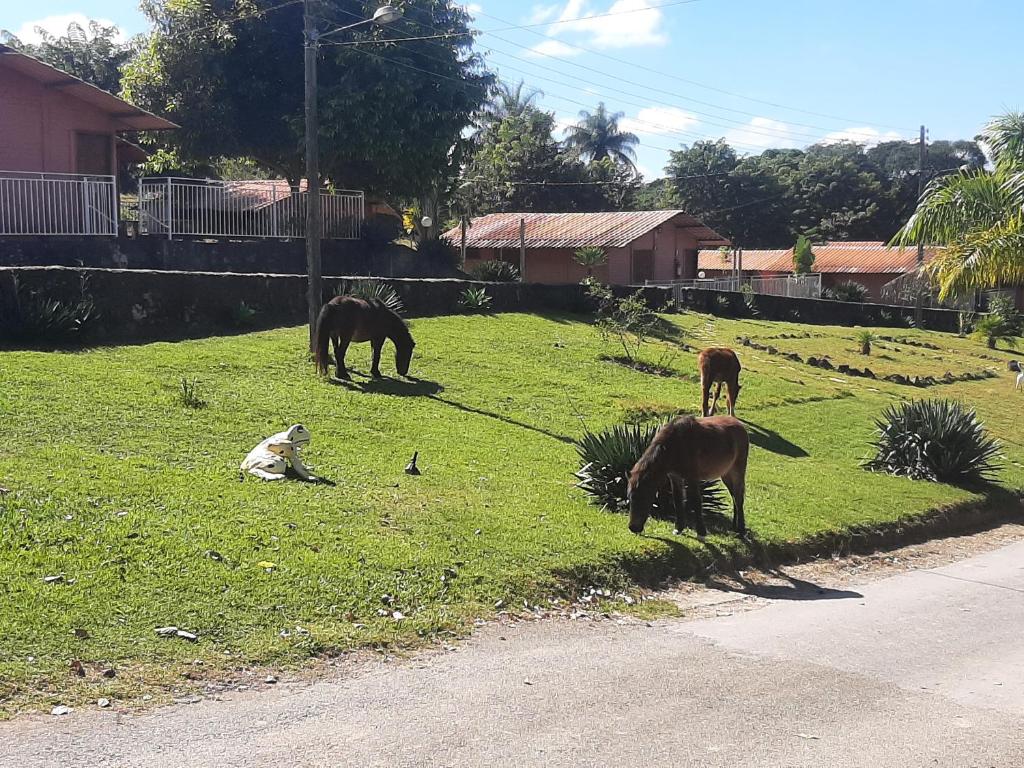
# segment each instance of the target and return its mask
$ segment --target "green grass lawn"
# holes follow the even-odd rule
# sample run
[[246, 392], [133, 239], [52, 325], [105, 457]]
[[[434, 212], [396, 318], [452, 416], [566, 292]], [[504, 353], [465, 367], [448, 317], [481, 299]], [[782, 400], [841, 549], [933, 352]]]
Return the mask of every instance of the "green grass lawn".
[[[0, 351], [0, 420], [7, 446], [0, 483], [11, 491], [0, 497], [0, 715], [25, 707], [174, 688], [199, 660], [210, 674], [251, 665], [286, 665], [354, 647], [409, 643], [448, 630], [457, 632], [503, 603], [535, 602], [596, 580], [620, 587], [639, 571], [681, 567], [746, 548], [728, 534], [712, 535], [706, 545], [689, 535], [673, 536], [670, 524], [652, 520], [645, 538], [629, 534], [623, 516], [590, 506], [573, 486], [577, 462], [573, 443], [586, 425], [595, 430], [632, 416], [699, 407], [694, 355], [665, 342], [652, 342], [646, 355], [665, 359], [678, 375], [672, 378], [641, 373], [598, 358], [617, 352], [580, 316], [507, 315], [418, 319], [411, 324], [418, 343], [412, 371], [422, 381], [370, 383], [361, 375], [351, 387], [321, 381], [307, 360], [302, 327], [198, 341], [104, 348], [78, 353]], [[744, 370], [739, 413], [751, 429], [754, 445], [748, 481], [747, 520], [758, 540], [771, 545], [894, 520], [981, 498], [966, 490], [867, 473], [860, 469], [878, 412], [899, 397], [941, 396], [967, 399], [1006, 445], [1005, 485], [1024, 486], [1024, 459], [1010, 377], [917, 390], [884, 382], [854, 379], [739, 347]], [[719, 319], [692, 314], [673, 317], [693, 347], [806, 332], [821, 336], [774, 342], [781, 350], [834, 355], [834, 361], [863, 366], [850, 329]], [[314, 434], [305, 459], [335, 486], [238, 479], [238, 464], [255, 443], [299, 421]], [[1002, 367], [979, 343], [937, 333], [891, 332], [943, 345], [943, 364], [954, 372]], [[938, 352], [885, 342], [886, 365], [913, 375]], [[209, 406], [196, 410], [182, 406], [176, 391], [181, 377], [195, 377]], [[198, 634], [198, 643], [158, 637], [153, 629], [170, 624]], [[364, 344], [349, 353], [354, 369], [367, 371], [369, 351]], [[420, 453], [421, 478], [402, 473], [414, 450]], [[91, 670], [84, 680], [68, 672], [75, 658]], [[119, 671], [113, 680], [99, 678], [94, 670], [110, 665]], [[389, 344], [383, 370], [394, 371]]]

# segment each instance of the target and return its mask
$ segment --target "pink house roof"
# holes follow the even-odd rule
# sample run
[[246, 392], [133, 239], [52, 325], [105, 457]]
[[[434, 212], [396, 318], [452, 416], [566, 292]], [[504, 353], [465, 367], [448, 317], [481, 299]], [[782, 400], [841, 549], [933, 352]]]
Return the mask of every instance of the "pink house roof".
[[[811, 271], [823, 273], [874, 274], [902, 274], [917, 268], [917, 248], [892, 248], [881, 242], [860, 241], [832, 242], [811, 246], [816, 257]], [[788, 273], [793, 271], [793, 248], [777, 250], [743, 250], [741, 268], [745, 271], [772, 272]], [[698, 259], [698, 270], [729, 270], [732, 266], [731, 252], [726, 260], [717, 249], [700, 251]], [[930, 261], [934, 256], [934, 250], [925, 249], [925, 261]]]
[[[588, 246], [607, 248], [623, 247], [660, 226], [668, 224], [689, 230], [699, 243], [707, 245], [727, 245], [729, 241], [697, 219], [679, 210], [660, 210], [656, 211], [585, 213], [505, 213], [491, 214], [473, 219], [467, 230], [467, 248], [518, 248], [520, 244], [520, 222], [525, 221], [525, 239], [527, 248], [577, 248]], [[461, 240], [460, 228], [455, 228], [444, 235], [455, 243]]]
[[141, 131], [146, 130], [166, 130], [178, 128], [175, 124], [127, 102], [114, 95], [61, 70], [0, 43], [0, 65], [62, 93], [66, 93], [101, 110], [121, 124], [119, 130]]

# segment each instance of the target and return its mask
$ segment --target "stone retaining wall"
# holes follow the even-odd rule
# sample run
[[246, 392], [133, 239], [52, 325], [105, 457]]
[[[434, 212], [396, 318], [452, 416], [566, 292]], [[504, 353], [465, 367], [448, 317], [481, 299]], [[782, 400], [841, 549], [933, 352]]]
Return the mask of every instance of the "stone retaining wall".
[[[302, 324], [306, 319], [305, 279], [303, 275], [66, 267], [0, 267], [0, 309], [20, 290], [63, 301], [76, 301], [83, 296], [90, 297], [99, 313], [90, 341], [102, 343], [163, 338], [197, 337], [211, 333]], [[459, 297], [468, 287], [484, 287], [492, 300], [491, 311], [547, 311], [586, 312], [591, 306], [582, 286], [509, 283], [487, 283], [455, 278], [414, 279], [389, 277], [388, 281], [402, 297], [408, 317], [460, 313]], [[911, 309], [758, 295], [756, 305], [759, 318], [842, 325], [898, 325], [912, 315]], [[685, 291], [682, 308], [735, 317], [752, 316], [742, 294], [708, 291]], [[941, 330], [956, 330], [957, 313], [946, 310], [925, 310], [925, 327]], [[661, 309], [669, 303], [672, 296], [670, 288], [643, 289], [651, 306]], [[339, 291], [345, 280], [354, 281], [367, 277], [325, 277], [325, 300]], [[256, 311], [247, 322], [243, 322], [242, 304]], [[616, 288], [620, 295], [633, 289]]]

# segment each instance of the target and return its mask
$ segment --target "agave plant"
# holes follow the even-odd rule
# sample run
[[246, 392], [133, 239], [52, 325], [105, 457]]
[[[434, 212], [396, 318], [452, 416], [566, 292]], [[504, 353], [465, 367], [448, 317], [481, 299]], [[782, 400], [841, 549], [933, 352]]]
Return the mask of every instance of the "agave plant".
[[93, 301], [88, 298], [68, 302], [49, 298], [36, 293], [19, 294], [17, 301], [4, 311], [0, 321], [0, 338], [6, 337], [11, 340], [34, 343], [64, 343], [73, 341], [81, 336], [98, 316]]
[[1001, 445], [989, 435], [973, 410], [956, 401], [946, 400], [921, 400], [888, 407], [876, 422], [878, 435], [873, 445], [877, 454], [864, 465], [867, 469], [915, 479], [962, 484], [992, 480], [998, 469], [997, 458]]
[[491, 298], [483, 287], [475, 288], [466, 288], [460, 296], [459, 303], [466, 310], [472, 312], [486, 312], [489, 308], [491, 304]]
[[344, 284], [338, 295], [345, 295], [366, 300], [377, 300], [396, 313], [401, 314], [404, 310], [403, 302], [393, 287], [384, 281], [378, 280], [366, 280], [357, 282]]
[[510, 263], [498, 260], [488, 260], [482, 262], [471, 270], [471, 275], [477, 280], [489, 282], [517, 282], [521, 278], [518, 269]]
[[[587, 430], [576, 445], [582, 467], [574, 474], [578, 480], [577, 487], [584, 491], [595, 504], [599, 504], [613, 510], [628, 509], [627, 490], [629, 473], [648, 446], [661, 424], [619, 424], [598, 432]], [[702, 489], [702, 505], [705, 512], [724, 513], [726, 505], [722, 486], [718, 481], [704, 483]], [[675, 515], [671, 508], [662, 509], [659, 504], [653, 515], [666, 519], [674, 519]]]

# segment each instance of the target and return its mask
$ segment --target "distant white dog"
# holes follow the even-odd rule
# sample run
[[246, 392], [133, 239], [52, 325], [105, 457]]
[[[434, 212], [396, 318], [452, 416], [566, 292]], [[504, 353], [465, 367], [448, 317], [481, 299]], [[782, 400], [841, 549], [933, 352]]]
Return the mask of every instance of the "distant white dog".
[[1024, 386], [1024, 370], [1019, 361], [1013, 360], [1008, 362], [1008, 370], [1012, 372], [1017, 372], [1015, 387], [1015, 390], [1021, 390]]
[[307, 481], [317, 480], [303, 463], [299, 453], [311, 440], [311, 433], [302, 425], [297, 423], [284, 432], [278, 433], [263, 441], [250, 452], [240, 466], [241, 473], [248, 473], [260, 478], [273, 481], [284, 479], [289, 464], [300, 478]]

